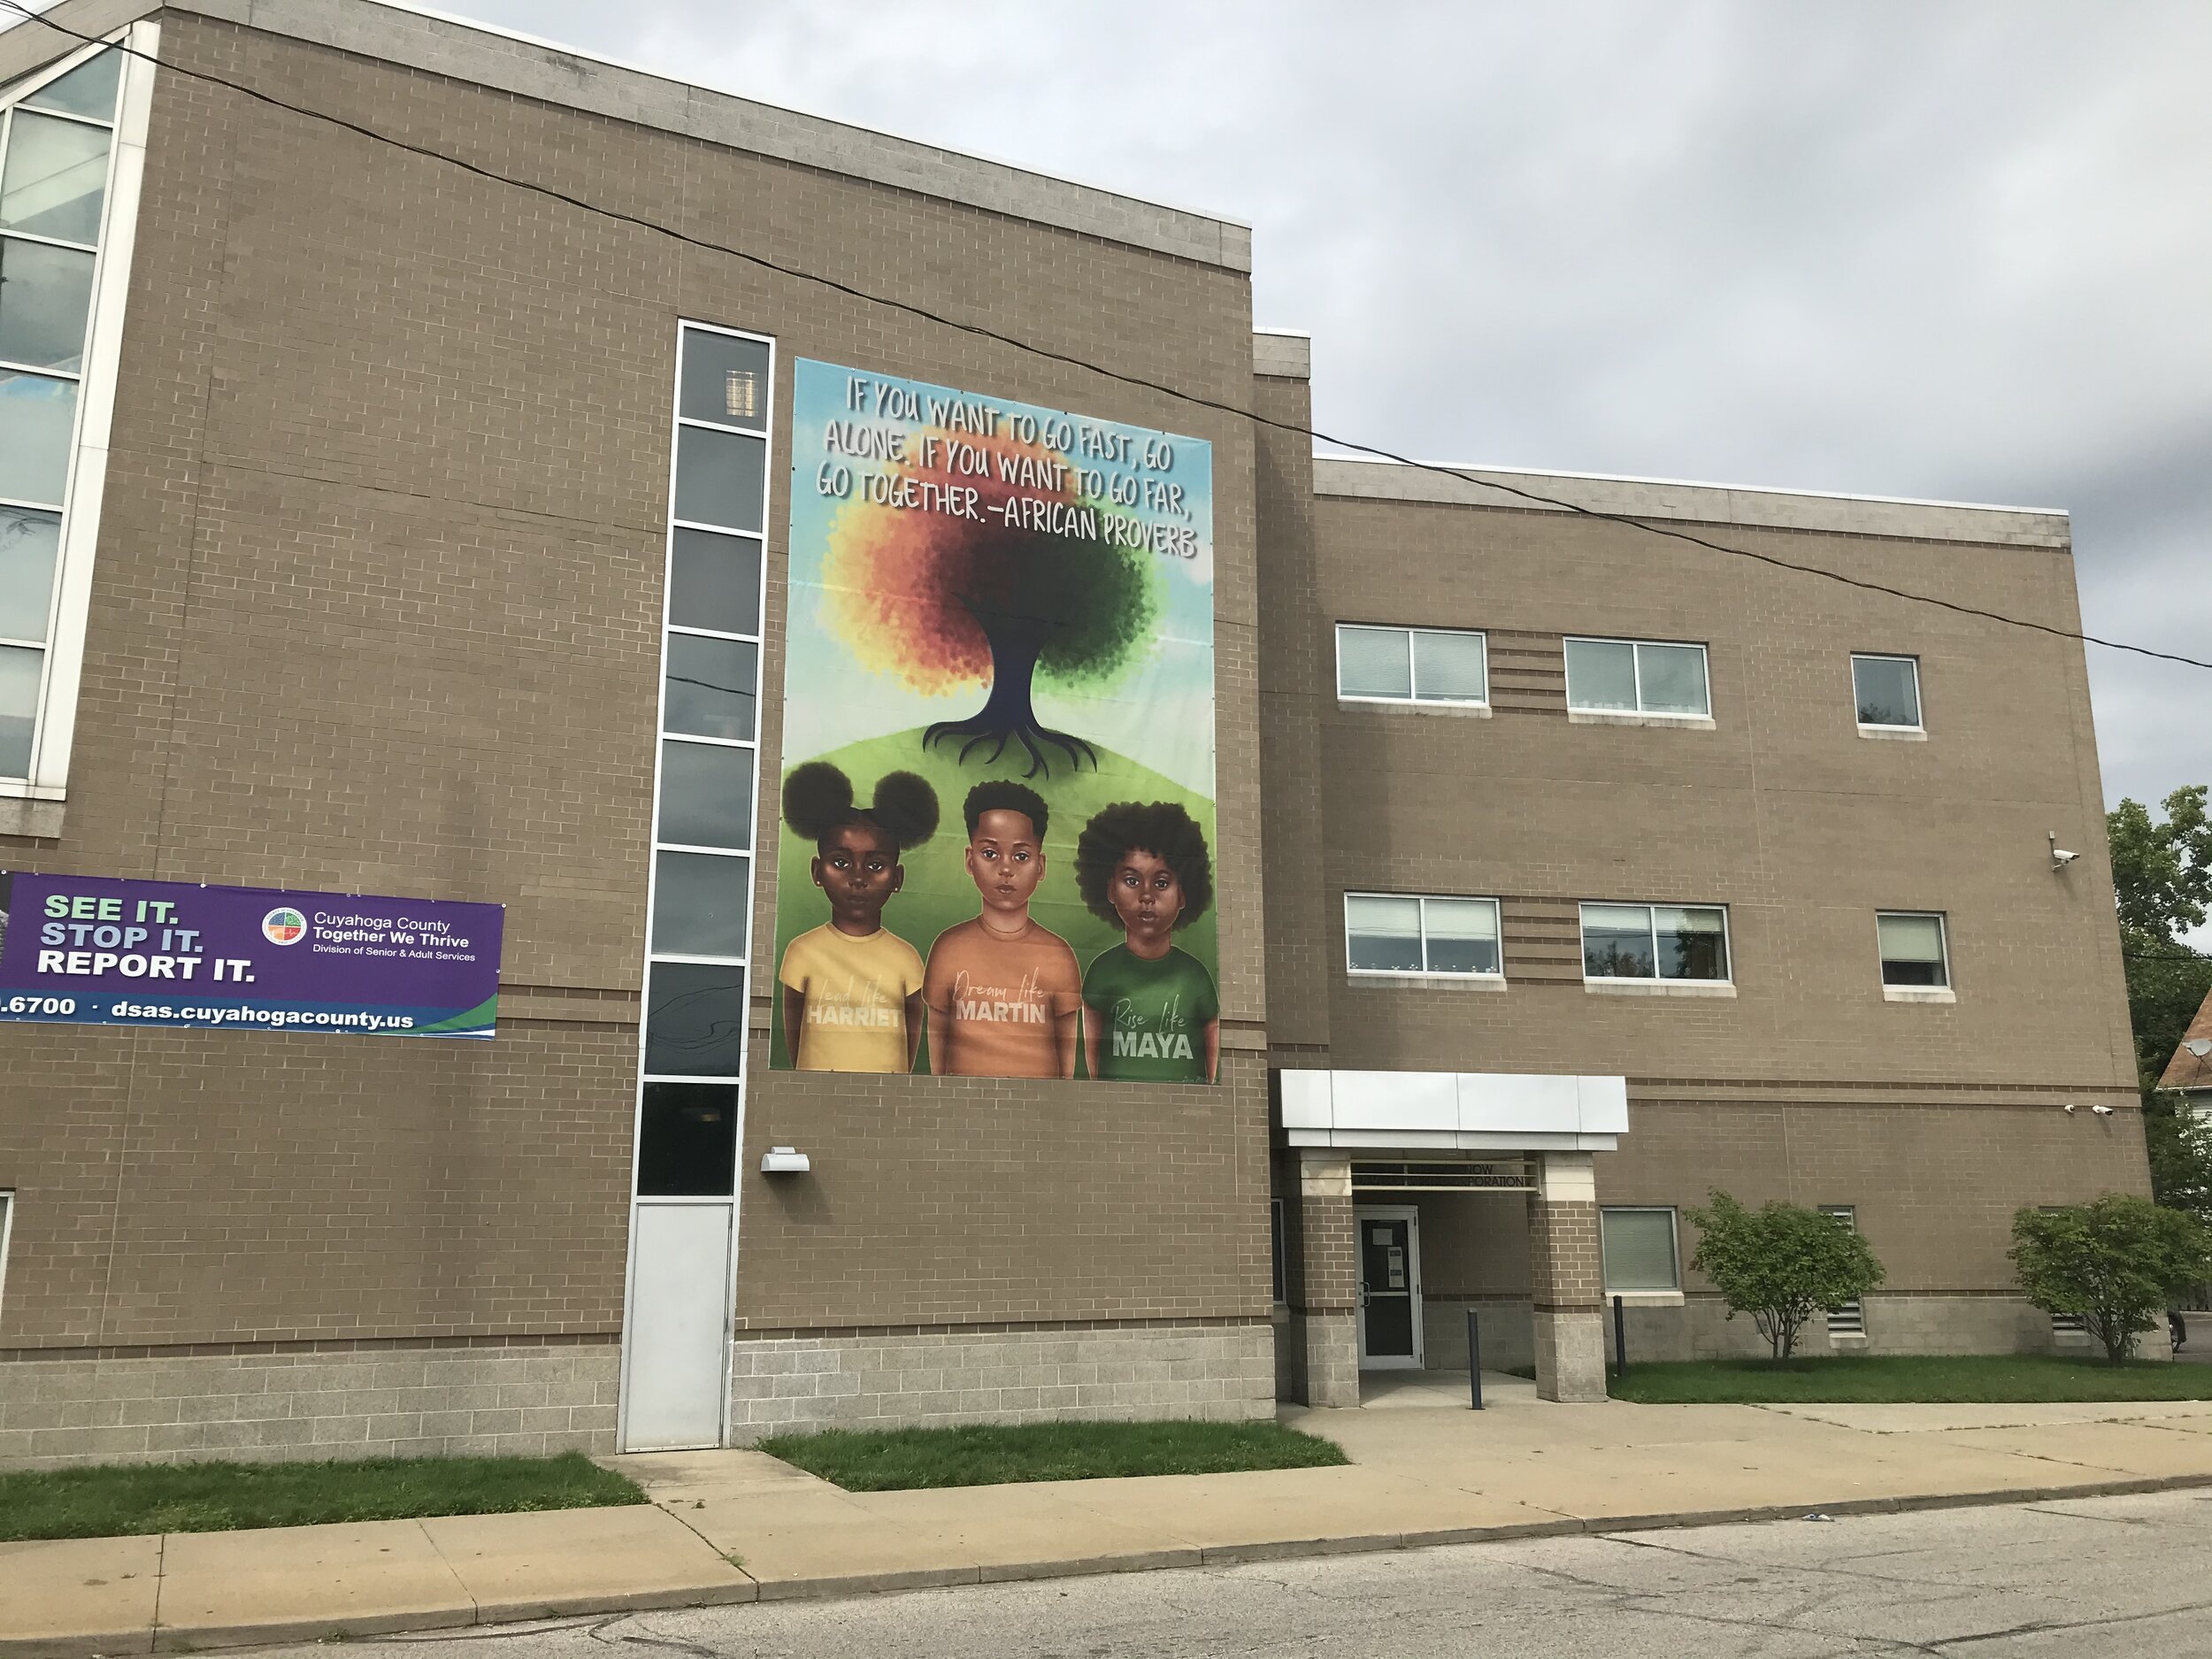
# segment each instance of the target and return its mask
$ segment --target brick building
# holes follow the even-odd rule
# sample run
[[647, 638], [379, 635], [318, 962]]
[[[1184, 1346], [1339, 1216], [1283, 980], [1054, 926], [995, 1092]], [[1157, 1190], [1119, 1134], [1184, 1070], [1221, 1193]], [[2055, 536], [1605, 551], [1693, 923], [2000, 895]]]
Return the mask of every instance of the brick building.
[[[2002, 1257], [2013, 1210], [2147, 1187], [2080, 647], [1658, 536], [1623, 518], [2060, 627], [2078, 626], [2063, 515], [1572, 476], [1437, 472], [1312, 456], [1304, 338], [1254, 330], [1244, 227], [783, 111], [374, 0], [62, 0], [52, 20], [139, 57], [25, 24], [0, 36], [0, 867], [26, 872], [504, 903], [497, 1038], [473, 1045], [270, 1031], [0, 1024], [0, 1462], [742, 1442], [780, 1425], [1100, 1415], [1265, 1415], [1278, 1397], [1343, 1402], [1371, 1367], [1463, 1364], [1470, 1308], [1493, 1364], [1529, 1363], [1555, 1398], [1601, 1395], [1608, 1294], [1646, 1356], [1743, 1347], [1694, 1275], [1683, 1210], [1716, 1187], [1833, 1207], [1875, 1245], [1889, 1279], [1829, 1334], [1878, 1351], [2047, 1347]], [[793, 365], [803, 359], [968, 388], [1210, 444], [1218, 1079], [1209, 1084], [821, 1073], [774, 1068], [776, 986], [739, 946], [718, 959], [742, 1012], [711, 1083], [655, 1080], [670, 859], [724, 855], [742, 938], [775, 937], [788, 625]], [[704, 852], [668, 831], [683, 738], [661, 702], [683, 635], [745, 664], [741, 823]], [[754, 575], [729, 619], [693, 628], [674, 599], [700, 534]], [[714, 518], [684, 511], [693, 432], [749, 457]], [[686, 374], [741, 357], [764, 393], [701, 415]], [[846, 290], [985, 320], [1030, 352]]]

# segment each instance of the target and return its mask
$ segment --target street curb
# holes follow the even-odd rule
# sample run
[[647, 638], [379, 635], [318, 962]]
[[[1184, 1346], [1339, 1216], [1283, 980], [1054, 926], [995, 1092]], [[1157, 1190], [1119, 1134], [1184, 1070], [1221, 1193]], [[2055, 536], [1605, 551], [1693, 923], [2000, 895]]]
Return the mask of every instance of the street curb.
[[2179, 1475], [2013, 1489], [1592, 1517], [1561, 1517], [1551, 1521], [1161, 1549], [1049, 1561], [903, 1570], [740, 1584], [572, 1597], [345, 1618], [289, 1620], [280, 1624], [216, 1627], [164, 1626], [47, 1639], [0, 1636], [0, 1659], [70, 1659], [310, 1642], [338, 1634], [365, 1636], [695, 1607], [807, 1600], [833, 1600], [916, 1589], [1079, 1577], [1577, 1535], [1601, 1535], [1831, 1517], [1893, 1514], [2129, 1495], [2212, 1486], [2212, 1475]]

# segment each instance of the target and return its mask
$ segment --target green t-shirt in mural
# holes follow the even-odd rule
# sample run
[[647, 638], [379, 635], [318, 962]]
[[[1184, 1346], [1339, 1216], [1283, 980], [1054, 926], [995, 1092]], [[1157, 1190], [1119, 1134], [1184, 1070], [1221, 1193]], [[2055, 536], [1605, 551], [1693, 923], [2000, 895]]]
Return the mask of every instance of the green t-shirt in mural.
[[1101, 1019], [1098, 1076], [1104, 1080], [1206, 1081], [1205, 1027], [1219, 1017], [1218, 997], [1212, 978], [1198, 959], [1177, 948], [1156, 961], [1139, 958], [1123, 943], [1103, 952], [1093, 961], [1083, 980], [1083, 1002]]

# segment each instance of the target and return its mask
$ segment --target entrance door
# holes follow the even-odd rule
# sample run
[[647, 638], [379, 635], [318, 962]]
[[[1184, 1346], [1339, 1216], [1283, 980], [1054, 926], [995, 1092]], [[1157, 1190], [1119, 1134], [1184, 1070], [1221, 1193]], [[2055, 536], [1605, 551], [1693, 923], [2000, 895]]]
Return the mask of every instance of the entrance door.
[[627, 1324], [624, 1346], [619, 1443], [625, 1452], [716, 1447], [721, 1442], [727, 1387], [728, 1319], [732, 1302], [729, 1278], [733, 1208], [728, 1200], [639, 1203], [634, 1209]]
[[1361, 1208], [1355, 1211], [1357, 1229], [1359, 1363], [1363, 1370], [1419, 1369], [1424, 1362], [1417, 1210], [1409, 1206]]

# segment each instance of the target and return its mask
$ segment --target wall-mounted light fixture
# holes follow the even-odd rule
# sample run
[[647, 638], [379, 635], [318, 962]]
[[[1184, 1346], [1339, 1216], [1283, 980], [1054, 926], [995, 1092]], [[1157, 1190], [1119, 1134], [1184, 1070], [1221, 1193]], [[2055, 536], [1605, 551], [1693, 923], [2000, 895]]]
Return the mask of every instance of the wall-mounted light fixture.
[[810, 1171], [810, 1162], [808, 1155], [788, 1146], [776, 1146], [769, 1148], [763, 1156], [760, 1167], [764, 1174], [804, 1173]]

